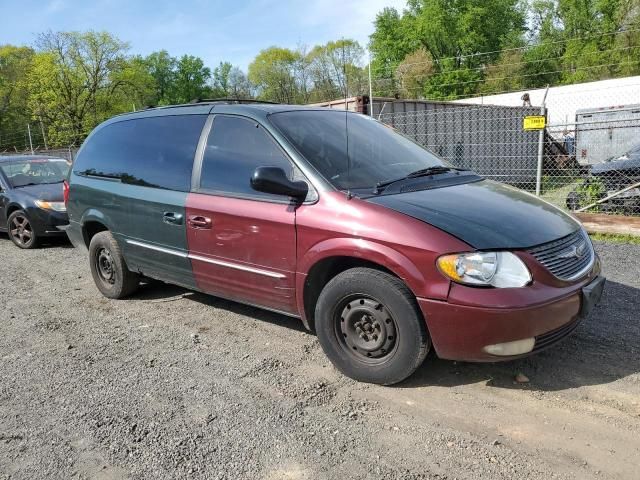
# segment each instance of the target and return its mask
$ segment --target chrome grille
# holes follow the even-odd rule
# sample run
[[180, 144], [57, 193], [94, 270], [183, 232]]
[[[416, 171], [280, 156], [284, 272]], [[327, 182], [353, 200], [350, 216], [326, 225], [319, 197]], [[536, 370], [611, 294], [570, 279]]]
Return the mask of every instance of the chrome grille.
[[585, 233], [581, 229], [568, 236], [527, 250], [531, 254], [555, 276], [562, 280], [574, 280], [586, 274], [593, 264], [595, 256], [592, 245]]

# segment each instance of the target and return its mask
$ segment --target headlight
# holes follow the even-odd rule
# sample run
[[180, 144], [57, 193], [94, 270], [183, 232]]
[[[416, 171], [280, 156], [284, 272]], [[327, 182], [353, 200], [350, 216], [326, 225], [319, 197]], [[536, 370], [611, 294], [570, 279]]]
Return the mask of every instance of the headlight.
[[47, 210], [52, 210], [58, 212], [66, 212], [66, 207], [64, 203], [65, 202], [51, 202], [39, 200], [36, 200], [35, 203], [38, 207]]
[[458, 283], [477, 286], [491, 286], [501, 288], [523, 287], [531, 282], [531, 275], [527, 267], [517, 256], [510, 252], [472, 252], [465, 253], [445, 255], [438, 258], [437, 263], [439, 270], [448, 278]]

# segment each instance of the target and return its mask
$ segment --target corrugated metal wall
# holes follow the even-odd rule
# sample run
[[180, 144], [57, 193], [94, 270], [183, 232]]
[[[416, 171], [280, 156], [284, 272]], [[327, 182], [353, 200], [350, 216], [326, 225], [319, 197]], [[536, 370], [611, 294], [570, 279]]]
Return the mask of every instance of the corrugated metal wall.
[[511, 107], [440, 102], [382, 99], [375, 98], [373, 104], [374, 117], [388, 124], [441, 156], [456, 166], [470, 168], [482, 175], [496, 180], [514, 184], [527, 183], [535, 179], [536, 173], [538, 149], [538, 132], [524, 132], [522, 125], [524, 116], [539, 114], [539, 109], [534, 107]]

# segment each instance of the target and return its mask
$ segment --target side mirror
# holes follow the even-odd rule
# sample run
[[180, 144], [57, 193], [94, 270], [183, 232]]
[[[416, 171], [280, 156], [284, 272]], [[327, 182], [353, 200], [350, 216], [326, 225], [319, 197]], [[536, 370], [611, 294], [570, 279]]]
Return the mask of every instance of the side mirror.
[[251, 179], [251, 185], [253, 189], [257, 191], [271, 194], [289, 196], [303, 201], [308, 192], [309, 188], [306, 182], [302, 181], [292, 181], [288, 179], [284, 170], [278, 167], [257, 167]]

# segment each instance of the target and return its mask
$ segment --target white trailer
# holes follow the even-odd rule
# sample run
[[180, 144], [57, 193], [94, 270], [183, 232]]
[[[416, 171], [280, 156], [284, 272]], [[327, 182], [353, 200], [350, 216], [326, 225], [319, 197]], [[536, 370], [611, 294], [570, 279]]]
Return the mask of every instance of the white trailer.
[[622, 105], [610, 107], [592, 108], [581, 109], [576, 111], [575, 128], [575, 153], [577, 161], [582, 165], [594, 165], [619, 156], [634, 147], [640, 145], [640, 104], [633, 105]]

